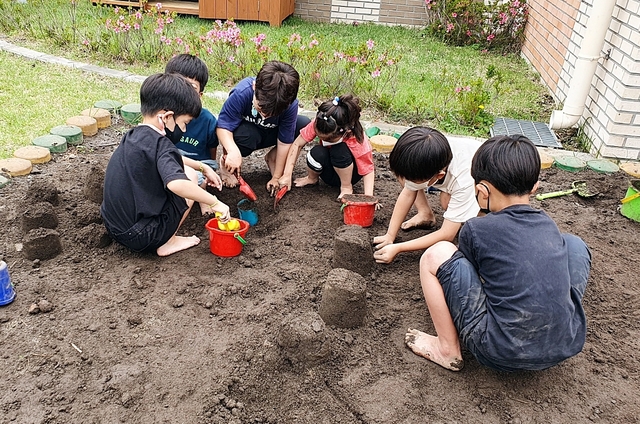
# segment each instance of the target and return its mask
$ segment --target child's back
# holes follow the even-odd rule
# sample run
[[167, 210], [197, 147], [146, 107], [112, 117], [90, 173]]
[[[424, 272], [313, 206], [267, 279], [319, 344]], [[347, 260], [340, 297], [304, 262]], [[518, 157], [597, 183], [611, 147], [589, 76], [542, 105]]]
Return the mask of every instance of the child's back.
[[483, 289], [486, 296], [486, 312], [483, 341], [474, 353], [505, 369], [544, 369], [580, 352], [585, 341], [586, 319], [580, 301], [581, 295], [577, 296], [571, 285], [569, 250], [576, 243], [582, 243], [577, 237], [567, 234], [561, 234], [557, 226], [545, 212], [526, 205], [514, 205], [483, 217], [470, 219], [461, 230], [459, 238], [459, 249], [477, 270], [483, 281]]

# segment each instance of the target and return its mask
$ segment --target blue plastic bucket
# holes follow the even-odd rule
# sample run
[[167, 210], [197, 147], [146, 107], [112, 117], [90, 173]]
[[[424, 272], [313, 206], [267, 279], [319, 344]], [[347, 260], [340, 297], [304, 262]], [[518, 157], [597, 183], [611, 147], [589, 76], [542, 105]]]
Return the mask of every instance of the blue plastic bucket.
[[258, 222], [258, 213], [255, 204], [247, 199], [243, 199], [237, 203], [238, 212], [240, 219], [248, 222], [250, 226], [255, 226]]
[[4, 261], [0, 261], [0, 306], [6, 305], [12, 302], [15, 298], [16, 294], [12, 283], [11, 282], [7, 265]]

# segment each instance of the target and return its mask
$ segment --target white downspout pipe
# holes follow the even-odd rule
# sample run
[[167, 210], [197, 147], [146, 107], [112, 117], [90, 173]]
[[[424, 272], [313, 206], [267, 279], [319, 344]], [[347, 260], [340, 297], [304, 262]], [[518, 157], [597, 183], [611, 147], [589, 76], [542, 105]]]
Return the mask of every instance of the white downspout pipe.
[[563, 109], [553, 111], [549, 123], [551, 129], [569, 128], [576, 124], [583, 114], [598, 62], [602, 56], [601, 52], [607, 31], [611, 22], [613, 10], [616, 4], [616, 0], [593, 0], [592, 10], [585, 29], [585, 33], [575, 65], [574, 73], [572, 77]]

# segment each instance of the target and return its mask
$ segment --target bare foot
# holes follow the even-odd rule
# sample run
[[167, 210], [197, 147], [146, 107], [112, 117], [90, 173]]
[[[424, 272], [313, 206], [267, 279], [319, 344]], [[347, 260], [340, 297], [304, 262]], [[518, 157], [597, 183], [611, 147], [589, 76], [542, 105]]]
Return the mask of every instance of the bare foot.
[[401, 224], [401, 229], [405, 231], [410, 231], [416, 229], [429, 229], [433, 228], [436, 224], [435, 217], [431, 216], [430, 218], [418, 214], [406, 221]]
[[196, 236], [187, 237], [179, 236], [174, 235], [168, 242], [156, 249], [157, 255], [162, 257], [170, 255], [179, 251], [188, 249], [197, 245], [200, 243], [200, 239]]
[[236, 176], [228, 172], [224, 166], [224, 163], [222, 163], [219, 171], [223, 186], [230, 188], [233, 188], [237, 186], [239, 182]]
[[459, 371], [464, 367], [464, 362], [460, 354], [451, 356], [445, 355], [440, 351], [439, 341], [437, 337], [425, 333], [414, 329], [409, 328], [405, 336], [405, 343], [414, 353], [427, 359], [447, 369], [454, 371]]
[[314, 185], [318, 183], [318, 179], [314, 179], [309, 176], [304, 177], [298, 178], [294, 180], [294, 185], [297, 187], [303, 187], [309, 185]]

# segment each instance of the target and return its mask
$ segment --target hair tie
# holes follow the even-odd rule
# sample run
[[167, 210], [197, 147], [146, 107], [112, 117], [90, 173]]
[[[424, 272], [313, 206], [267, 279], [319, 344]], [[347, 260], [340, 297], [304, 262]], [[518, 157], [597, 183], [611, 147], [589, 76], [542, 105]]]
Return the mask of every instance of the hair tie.
[[327, 113], [323, 113], [322, 115], [322, 119], [326, 121], [328, 120], [328, 118], [326, 114]]
[[339, 104], [339, 97], [335, 97], [332, 102], [333, 105], [336, 106]]

